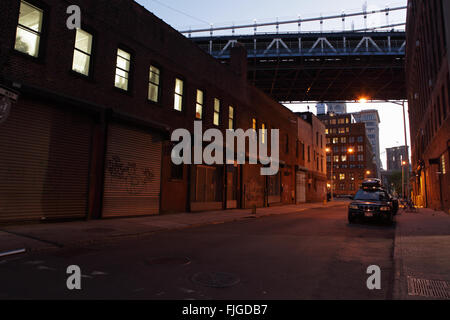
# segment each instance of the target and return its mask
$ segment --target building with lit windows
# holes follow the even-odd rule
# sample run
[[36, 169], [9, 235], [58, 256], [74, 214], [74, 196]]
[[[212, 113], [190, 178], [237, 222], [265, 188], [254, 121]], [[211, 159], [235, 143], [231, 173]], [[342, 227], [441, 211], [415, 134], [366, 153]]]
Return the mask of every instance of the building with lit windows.
[[371, 144], [373, 153], [374, 153], [376, 161], [378, 176], [379, 177], [380, 170], [382, 167], [380, 156], [379, 126], [380, 120], [379, 114], [377, 110], [372, 109], [370, 110], [363, 110], [359, 112], [353, 114], [356, 123], [365, 123], [366, 127], [366, 134]]
[[327, 113], [329, 114], [317, 116], [325, 124], [326, 128], [327, 164], [327, 176], [329, 191], [333, 188], [333, 193], [338, 196], [343, 196], [354, 195], [365, 178], [377, 176], [377, 172], [370, 142], [366, 135], [365, 123], [355, 123], [352, 114], [341, 114]]

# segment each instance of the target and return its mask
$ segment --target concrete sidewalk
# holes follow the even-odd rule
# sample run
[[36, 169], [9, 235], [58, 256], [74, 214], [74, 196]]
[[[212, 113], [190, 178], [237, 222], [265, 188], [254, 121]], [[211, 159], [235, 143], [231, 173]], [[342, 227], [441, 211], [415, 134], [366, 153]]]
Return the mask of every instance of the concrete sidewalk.
[[400, 208], [396, 219], [397, 223], [396, 230], [394, 253], [395, 272], [394, 299], [450, 299], [450, 216], [442, 211], [436, 211], [429, 209], [417, 209], [417, 212], [405, 212]]
[[0, 254], [6, 252], [24, 248], [28, 252], [55, 248], [59, 248], [114, 241], [122, 238], [142, 236], [160, 231], [186, 228], [211, 224], [217, 224], [251, 218], [258, 218], [273, 215], [295, 213], [314, 208], [333, 207], [347, 205], [347, 201], [333, 201], [326, 204], [320, 203], [307, 203], [299, 205], [289, 205], [260, 208], [253, 215], [251, 209], [240, 209], [160, 215], [143, 217], [96, 220], [38, 224], [8, 226], [0, 227]]

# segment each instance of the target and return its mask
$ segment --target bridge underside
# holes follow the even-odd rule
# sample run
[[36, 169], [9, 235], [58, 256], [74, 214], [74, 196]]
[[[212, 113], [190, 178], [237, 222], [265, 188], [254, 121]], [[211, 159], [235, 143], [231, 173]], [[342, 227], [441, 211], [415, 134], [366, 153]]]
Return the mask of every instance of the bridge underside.
[[248, 68], [248, 79], [256, 86], [278, 101], [290, 102], [299, 101], [323, 101], [354, 100], [363, 97], [374, 100], [402, 99], [406, 98], [404, 62], [404, 56], [388, 55], [390, 56], [343, 56], [334, 58], [328, 57], [306, 57], [268, 59], [250, 58]]
[[314, 33], [264, 34], [190, 38], [211, 55], [225, 63], [229, 61], [231, 48], [237, 45], [246, 47], [248, 58], [248, 80], [278, 101], [286, 102], [309, 101], [331, 101], [354, 100], [364, 97], [373, 100], [393, 100], [406, 98], [404, 58], [406, 44], [404, 32], [389, 31], [391, 32], [372, 32]]

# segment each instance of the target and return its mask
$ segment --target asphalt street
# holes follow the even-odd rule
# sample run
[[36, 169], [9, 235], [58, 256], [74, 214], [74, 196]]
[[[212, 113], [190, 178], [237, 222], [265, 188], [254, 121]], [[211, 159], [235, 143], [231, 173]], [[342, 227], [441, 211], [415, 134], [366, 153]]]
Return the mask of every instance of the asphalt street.
[[[0, 258], [0, 299], [195, 299], [391, 299], [393, 288], [393, 246], [395, 227], [374, 223], [347, 224], [346, 205], [341, 207], [312, 209], [302, 212], [258, 218], [179, 230], [161, 232], [137, 238], [119, 240], [105, 244], [72, 248], [55, 249]], [[66, 272], [69, 265], [78, 265], [82, 271], [81, 290], [69, 290], [65, 282], [69, 276]], [[381, 268], [381, 290], [368, 290], [366, 283], [369, 276], [366, 271], [371, 264]]]

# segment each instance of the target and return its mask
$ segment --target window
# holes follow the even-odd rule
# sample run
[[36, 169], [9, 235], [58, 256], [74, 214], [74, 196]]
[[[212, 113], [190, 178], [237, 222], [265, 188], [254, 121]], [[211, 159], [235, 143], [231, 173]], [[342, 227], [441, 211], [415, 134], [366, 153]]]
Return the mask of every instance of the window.
[[285, 149], [285, 153], [289, 153], [289, 138], [288, 134], [286, 134], [286, 138], [285, 143], [286, 141]]
[[339, 180], [345, 180], [345, 174], [344, 173], [340, 173], [339, 176]]
[[202, 90], [197, 90], [196, 99], [196, 105], [195, 118], [198, 119], [202, 119], [202, 115], [204, 99], [204, 95]]
[[363, 142], [363, 137], [362, 136], [358, 136], [357, 141], [358, 142]]
[[337, 124], [336, 123], [336, 119], [332, 119], [331, 121], [330, 119], [330, 123], [333, 125]]
[[363, 145], [358, 145], [357, 148], [358, 152], [363, 152], [364, 150], [364, 149]]
[[339, 130], [339, 134], [344, 134], [345, 132], [345, 128], [344, 127], [340, 127]]
[[355, 138], [352, 136], [353, 137], [349, 137], [349, 143], [354, 143], [355, 142]]
[[349, 131], [349, 127], [346, 127], [345, 130], [346, 133], [349, 133], [350, 129]]
[[21, 1], [20, 6], [20, 11], [17, 29], [16, 32], [15, 46], [15, 50], [16, 50], [34, 57], [38, 57], [39, 53], [40, 40], [41, 36], [42, 28], [43, 14], [43, 10], [40, 9], [24, 1]]
[[178, 111], [182, 111], [183, 103], [183, 98], [184, 84], [182, 80], [177, 78], [175, 80], [174, 105], [174, 109]]
[[443, 153], [440, 158], [440, 171], [442, 175], [445, 175], [446, 173], [446, 167], [445, 156]]
[[342, 163], [343, 162], [347, 161], [347, 155], [342, 155], [341, 158]]
[[338, 142], [338, 138], [333, 138], [332, 141], [333, 144], [337, 144]]
[[358, 157], [358, 161], [364, 161], [364, 156], [361, 154], [359, 154]]
[[127, 91], [129, 86], [129, 76], [130, 68], [131, 54], [119, 48], [117, 52], [116, 70], [115, 83], [115, 87], [119, 88], [123, 90]]
[[220, 121], [220, 100], [216, 98], [214, 100], [214, 109], [213, 124], [217, 126], [219, 125]]
[[328, 134], [329, 132], [329, 130], [327, 129], [325, 129], [325, 134]]
[[349, 190], [354, 191], [355, 189], [355, 184], [353, 183], [349, 183]]
[[319, 135], [317, 131], [316, 132], [316, 145], [319, 146]]
[[159, 101], [159, 97], [160, 75], [160, 70], [154, 66], [151, 65], [149, 71], [149, 85], [148, 98], [150, 101], [157, 102]]
[[334, 162], [339, 163], [339, 156], [337, 155], [332, 157], [334, 157]]
[[354, 181], [354, 173], [349, 173], [349, 179], [352, 181]]
[[252, 129], [256, 131], [257, 126], [257, 122], [255, 118], [252, 118]]
[[346, 137], [341, 137], [340, 141], [342, 142], [340, 143], [346, 143], [347, 140]]
[[262, 127], [262, 143], [265, 144], [266, 140], [266, 126], [263, 122]]
[[74, 52], [73, 59], [72, 70], [83, 75], [88, 76], [90, 69], [91, 54], [92, 48], [92, 35], [87, 32], [77, 28], [76, 33]]
[[349, 155], [349, 161], [355, 161], [355, 155]]
[[312, 161], [311, 160], [310, 153], [310, 147], [309, 145], [307, 151], [308, 149], [308, 162]]
[[[229, 129], [233, 129], [234, 127], [234, 108], [231, 106], [229, 106], [229, 112], [228, 127]], [[264, 132], [263, 134], [263, 144], [264, 142]], [[263, 125], [263, 129], [265, 129], [264, 124]]]

